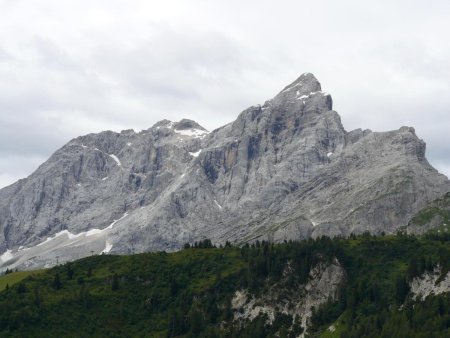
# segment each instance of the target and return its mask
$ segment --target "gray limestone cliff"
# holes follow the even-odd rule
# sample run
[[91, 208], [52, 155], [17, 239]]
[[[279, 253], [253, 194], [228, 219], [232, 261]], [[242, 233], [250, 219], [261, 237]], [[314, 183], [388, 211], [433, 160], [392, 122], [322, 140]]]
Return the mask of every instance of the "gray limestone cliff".
[[311, 269], [306, 283], [301, 284], [290, 280], [297, 273], [290, 265], [286, 266], [283, 272], [283, 278], [278, 282], [269, 287], [264, 293], [258, 296], [252, 295], [246, 290], [238, 290], [234, 293], [233, 298], [231, 303], [234, 315], [234, 320], [238, 322], [252, 321], [259, 315], [267, 315], [267, 322], [272, 324], [276, 317], [280, 313], [292, 316], [294, 322], [298, 322], [304, 331], [300, 336], [302, 338], [306, 335], [314, 309], [317, 310], [322, 305], [331, 300], [334, 301], [338, 299], [340, 289], [346, 281], [346, 272], [338, 260], [334, 258], [333, 262], [327, 264], [323, 262], [319, 263]]
[[78, 137], [59, 149], [29, 177], [0, 190], [0, 268], [54, 265], [56, 256], [62, 261], [102, 252], [123, 253], [179, 249], [184, 243], [208, 238], [219, 244], [228, 241], [239, 243], [260, 239], [279, 241], [329, 235], [347, 235], [366, 231], [391, 233], [408, 224], [413, 216], [432, 201], [450, 191], [450, 181], [430, 166], [425, 157], [425, 143], [416, 136], [413, 128], [405, 127], [390, 132], [373, 132], [369, 130], [345, 131], [338, 114], [332, 108], [332, 99], [312, 74], [306, 72], [272, 99], [243, 111], [235, 121], [209, 133], [194, 121], [184, 120], [176, 123], [165, 120], [139, 133], [129, 130], [118, 133], [110, 131]]
[[426, 271], [421, 275], [416, 277], [409, 283], [411, 294], [413, 300], [419, 300], [424, 301], [428, 296], [433, 295], [438, 295], [444, 293], [450, 292], [450, 272], [443, 269], [438, 265], [431, 271]]

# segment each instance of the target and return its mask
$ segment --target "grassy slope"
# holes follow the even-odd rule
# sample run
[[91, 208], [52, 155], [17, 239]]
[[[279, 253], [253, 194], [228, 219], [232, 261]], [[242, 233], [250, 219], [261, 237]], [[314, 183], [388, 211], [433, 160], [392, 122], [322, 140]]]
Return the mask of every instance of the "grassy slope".
[[9, 288], [10, 287], [26, 278], [26, 277], [31, 276], [35, 276], [41, 273], [46, 270], [34, 270], [30, 271], [21, 271], [15, 272], [2, 276], [0, 276], [0, 292], [4, 290], [8, 284]]
[[447, 193], [441, 198], [435, 200], [428, 206], [417, 213], [412, 219], [410, 223], [420, 225], [422, 226], [428, 223], [437, 216], [441, 218], [443, 223], [449, 225], [450, 223], [450, 193]]

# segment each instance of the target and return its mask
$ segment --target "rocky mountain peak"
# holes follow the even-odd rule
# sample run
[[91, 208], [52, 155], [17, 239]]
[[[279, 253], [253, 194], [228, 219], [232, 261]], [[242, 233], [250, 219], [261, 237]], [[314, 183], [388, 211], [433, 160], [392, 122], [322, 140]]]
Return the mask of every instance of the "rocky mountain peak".
[[314, 75], [310, 73], [304, 73], [291, 84], [287, 86], [272, 99], [264, 103], [263, 108], [264, 109], [270, 108], [271, 111], [277, 112], [283, 115], [296, 116], [312, 116], [332, 110], [332, 100], [331, 95], [321, 90], [321, 85]]
[[165, 119], [158, 122], [151, 127], [156, 129], [163, 128], [167, 128], [171, 130], [176, 134], [180, 134], [186, 136], [192, 136], [196, 137], [205, 135], [209, 132], [206, 129], [196, 122], [192, 120], [188, 119], [183, 119], [178, 122], [173, 122], [169, 120]]
[[169, 126], [170, 125], [174, 123], [172, 122], [171, 121], [167, 119], [162, 119], [164, 120], [159, 121], [152, 126], [152, 128], [165, 127]]
[[206, 129], [196, 122], [192, 120], [188, 119], [183, 119], [178, 122], [174, 123], [175, 124], [173, 126], [175, 130], [184, 130], [195, 129], [199, 130], [206, 131]]
[[293, 92], [294, 93], [298, 92], [298, 94], [303, 95], [307, 95], [313, 92], [321, 91], [321, 87], [320, 83], [315, 76], [311, 73], [304, 73], [294, 81], [283, 89], [280, 94], [283, 93], [289, 93]]

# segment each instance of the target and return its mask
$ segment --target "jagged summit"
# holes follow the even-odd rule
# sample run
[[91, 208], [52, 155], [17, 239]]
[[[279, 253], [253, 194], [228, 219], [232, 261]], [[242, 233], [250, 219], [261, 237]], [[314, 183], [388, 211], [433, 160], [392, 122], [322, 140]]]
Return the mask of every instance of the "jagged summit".
[[155, 128], [168, 126], [173, 124], [173, 122], [167, 119], [162, 119], [164, 120], [159, 121], [152, 126], [151, 128]]
[[172, 129], [176, 132], [177, 131], [186, 131], [190, 130], [200, 132], [207, 132], [207, 130], [195, 121], [193, 120], [187, 119], [183, 119], [178, 122], [173, 122], [169, 120], [165, 119], [156, 123], [151, 127], [154, 128], [158, 128], [165, 127], [171, 129]]
[[321, 91], [321, 85], [315, 76], [311, 73], [304, 73], [293, 82], [284, 88], [280, 93], [286, 93], [292, 90], [298, 91], [300, 95], [306, 95], [312, 92], [316, 92]]
[[333, 101], [330, 94], [321, 90], [321, 85], [314, 75], [310, 73], [305, 73], [289, 85], [287, 86], [272, 99], [265, 102], [263, 106], [264, 109], [270, 108], [274, 111], [282, 112], [286, 112], [290, 114], [297, 113], [307, 114], [312, 113], [317, 114], [332, 110]]
[[312, 74], [306, 72], [272, 99], [243, 111], [235, 121], [209, 133], [195, 121], [184, 119], [178, 122], [163, 120], [141, 133], [126, 132], [122, 133], [104, 132], [76, 138], [57, 151], [28, 178], [0, 190], [0, 270], [9, 267], [34, 267], [54, 264], [56, 255], [61, 262], [86, 256], [92, 251], [96, 253], [123, 253], [179, 249], [185, 243], [207, 238], [217, 243], [228, 241], [243, 243], [259, 239], [278, 241], [327, 235], [334, 236], [369, 231], [373, 233], [391, 233], [408, 223], [413, 215], [434, 200], [450, 190], [450, 181], [430, 166], [425, 157], [425, 143], [416, 136], [413, 129], [405, 127], [390, 132], [374, 132], [358, 129], [347, 133], [337, 112], [333, 111], [331, 95], [321, 91], [321, 85]]
[[173, 127], [177, 130], [183, 130], [194, 129], [206, 131], [206, 129], [196, 122], [192, 120], [188, 119], [183, 119], [178, 122], [174, 123]]

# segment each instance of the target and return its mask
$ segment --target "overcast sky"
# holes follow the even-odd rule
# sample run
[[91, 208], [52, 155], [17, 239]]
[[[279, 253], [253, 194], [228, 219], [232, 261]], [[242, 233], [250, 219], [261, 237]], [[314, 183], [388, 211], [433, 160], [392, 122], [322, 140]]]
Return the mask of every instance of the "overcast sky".
[[313, 72], [322, 84], [322, 89], [330, 93], [347, 130], [359, 128], [381, 131], [396, 129], [404, 125], [414, 126], [419, 137], [427, 141], [427, 157], [436, 168], [450, 177], [450, 0], [365, 1], [357, 0], [325, 1], [181, 0], [177, 1], [97, 0], [0, 0], [0, 188], [31, 173], [55, 151], [72, 138], [83, 134], [105, 130], [146, 129], [161, 119], [179, 120], [184, 117], [194, 119], [208, 129], [216, 128], [235, 119], [239, 112], [251, 105], [262, 103], [273, 96], [304, 72]]

